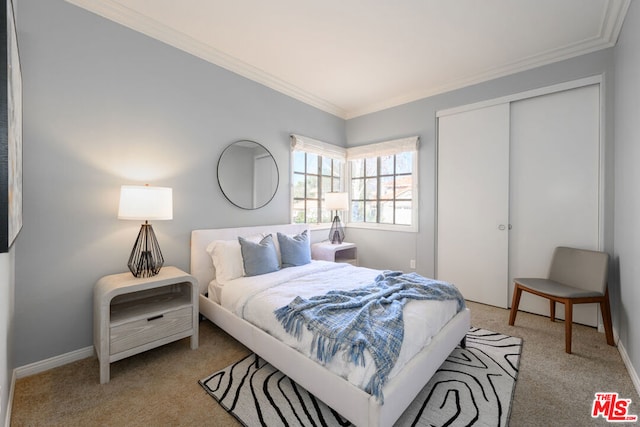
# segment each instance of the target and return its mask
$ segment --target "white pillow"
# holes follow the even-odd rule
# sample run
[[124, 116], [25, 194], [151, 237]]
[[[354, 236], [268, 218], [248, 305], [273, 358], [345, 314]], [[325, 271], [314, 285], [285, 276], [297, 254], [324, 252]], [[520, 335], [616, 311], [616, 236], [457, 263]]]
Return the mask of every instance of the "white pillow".
[[[244, 276], [244, 270], [240, 244], [237, 239], [232, 240], [216, 240], [210, 243], [206, 249], [209, 254], [212, 258], [213, 265], [215, 270], [214, 277], [218, 283], [223, 285], [234, 279]], [[263, 234], [251, 235], [253, 236], [243, 237], [247, 240], [257, 243], [263, 239]]]

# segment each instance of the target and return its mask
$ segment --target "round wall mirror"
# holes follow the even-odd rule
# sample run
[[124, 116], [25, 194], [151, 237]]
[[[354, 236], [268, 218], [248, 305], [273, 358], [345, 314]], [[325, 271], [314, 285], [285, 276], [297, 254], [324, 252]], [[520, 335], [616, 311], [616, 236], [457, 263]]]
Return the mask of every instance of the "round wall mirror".
[[279, 175], [277, 165], [271, 153], [263, 146], [257, 142], [246, 140], [241, 140], [233, 143], [226, 147], [219, 159], [217, 169], [218, 183], [225, 197], [233, 204], [243, 209], [258, 209], [268, 204], [275, 195], [279, 182]]

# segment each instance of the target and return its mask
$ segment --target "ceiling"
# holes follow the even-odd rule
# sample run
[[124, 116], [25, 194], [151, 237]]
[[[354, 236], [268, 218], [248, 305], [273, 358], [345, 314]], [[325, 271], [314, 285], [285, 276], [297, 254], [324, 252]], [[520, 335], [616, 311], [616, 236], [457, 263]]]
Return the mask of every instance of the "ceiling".
[[495, 78], [612, 46], [617, 40], [630, 0], [320, 0], [66, 0], [69, 2], [178, 48], [337, 116], [347, 119]]

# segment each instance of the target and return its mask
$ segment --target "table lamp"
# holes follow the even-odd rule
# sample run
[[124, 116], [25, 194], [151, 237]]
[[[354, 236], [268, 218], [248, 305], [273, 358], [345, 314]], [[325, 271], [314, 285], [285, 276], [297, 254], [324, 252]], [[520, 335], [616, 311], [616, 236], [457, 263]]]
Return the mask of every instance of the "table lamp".
[[349, 205], [349, 200], [348, 193], [344, 192], [333, 192], [325, 194], [325, 208], [329, 210], [335, 210], [336, 214], [333, 219], [332, 225], [329, 234], [329, 239], [332, 244], [341, 244], [344, 239], [344, 230], [341, 224], [337, 211], [341, 210], [343, 211], [348, 209]]
[[172, 220], [172, 188], [163, 187], [123, 185], [121, 188], [118, 219], [133, 220], [144, 220], [129, 258], [128, 266], [134, 277], [151, 277], [158, 274], [164, 262], [160, 248], [151, 224], [147, 222], [151, 220]]

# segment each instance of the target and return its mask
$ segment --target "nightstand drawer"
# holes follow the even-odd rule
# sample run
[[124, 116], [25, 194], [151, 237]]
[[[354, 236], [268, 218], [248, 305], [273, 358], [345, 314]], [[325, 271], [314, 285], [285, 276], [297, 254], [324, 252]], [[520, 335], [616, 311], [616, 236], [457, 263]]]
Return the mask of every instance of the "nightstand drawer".
[[193, 314], [192, 307], [191, 306], [167, 312], [158, 315], [121, 324], [110, 328], [110, 354], [114, 354], [164, 338], [191, 329], [193, 325]]

